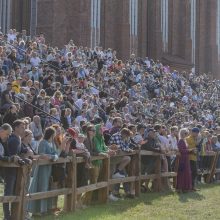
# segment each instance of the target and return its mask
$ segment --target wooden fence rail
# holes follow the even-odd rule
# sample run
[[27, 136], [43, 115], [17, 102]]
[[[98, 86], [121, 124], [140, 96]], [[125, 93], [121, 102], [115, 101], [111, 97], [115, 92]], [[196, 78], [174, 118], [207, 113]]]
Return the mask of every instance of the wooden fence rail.
[[[173, 185], [175, 188], [178, 165], [178, 155], [174, 172], [161, 172], [161, 158], [162, 154], [148, 151], [138, 150], [129, 154], [124, 152], [115, 157], [129, 156], [131, 157], [131, 161], [129, 165], [127, 177], [118, 179], [112, 179], [110, 173], [110, 167], [111, 157], [97, 156], [91, 157], [92, 161], [97, 160], [102, 160], [102, 167], [103, 171], [102, 180], [96, 183], [83, 186], [77, 188], [77, 165], [84, 162], [84, 159], [75, 155], [65, 158], [60, 158], [55, 162], [41, 160], [33, 161], [34, 166], [61, 164], [65, 162], [68, 174], [64, 188], [52, 190], [45, 192], [28, 193], [27, 185], [30, 177], [31, 167], [27, 165], [21, 166], [12, 163], [0, 162], [0, 167], [18, 167], [18, 175], [16, 185], [15, 195], [11, 196], [0, 196], [0, 203], [12, 203], [12, 218], [15, 220], [21, 220], [25, 219], [27, 203], [30, 201], [55, 197], [61, 195], [65, 195], [64, 206], [64, 210], [68, 212], [75, 211], [77, 202], [77, 196], [86, 193], [97, 190], [99, 194], [99, 202], [105, 203], [108, 199], [109, 191], [110, 186], [116, 184], [125, 183], [125, 182], [129, 183], [134, 190], [136, 196], [140, 196], [142, 182], [151, 179], [156, 182], [156, 190], [160, 191], [163, 178], [173, 178]], [[142, 155], [155, 157], [155, 174], [143, 175], [141, 173], [141, 157]], [[212, 155], [212, 159], [211, 168], [206, 182], [210, 182], [214, 175], [220, 170], [215, 168], [219, 156], [219, 152]]]

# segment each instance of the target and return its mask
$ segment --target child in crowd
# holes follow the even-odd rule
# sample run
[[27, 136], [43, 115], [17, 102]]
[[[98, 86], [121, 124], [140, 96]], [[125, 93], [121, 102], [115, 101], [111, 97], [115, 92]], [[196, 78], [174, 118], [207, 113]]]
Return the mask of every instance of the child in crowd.
[[90, 168], [92, 168], [92, 166], [90, 158], [91, 158], [90, 153], [86, 148], [84, 144], [85, 136], [82, 134], [78, 133], [75, 129], [71, 128], [70, 128], [67, 130], [69, 134], [70, 134], [73, 139], [71, 143], [71, 148], [73, 153], [80, 157], [80, 156], [84, 158], [85, 160], [85, 167], [89, 169]]
[[85, 167], [89, 169], [90, 168], [92, 168], [91, 159], [90, 152], [86, 148], [84, 144], [85, 136], [82, 134], [78, 134], [78, 136], [76, 140], [76, 151], [78, 155], [83, 157], [85, 160]]

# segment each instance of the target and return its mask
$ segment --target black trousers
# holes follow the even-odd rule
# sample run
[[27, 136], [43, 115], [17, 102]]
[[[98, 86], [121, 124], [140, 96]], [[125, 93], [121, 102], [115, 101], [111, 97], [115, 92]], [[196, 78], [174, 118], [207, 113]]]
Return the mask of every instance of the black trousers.
[[191, 175], [192, 177], [192, 186], [194, 189], [196, 180], [197, 174], [197, 161], [190, 160]]
[[[14, 195], [15, 191], [16, 180], [17, 176], [16, 170], [13, 168], [5, 168], [10, 172], [5, 172], [4, 180], [5, 184], [4, 192], [4, 196], [10, 196]], [[3, 203], [3, 207], [4, 217], [6, 220], [11, 220], [11, 210], [9, 206], [9, 203]]]

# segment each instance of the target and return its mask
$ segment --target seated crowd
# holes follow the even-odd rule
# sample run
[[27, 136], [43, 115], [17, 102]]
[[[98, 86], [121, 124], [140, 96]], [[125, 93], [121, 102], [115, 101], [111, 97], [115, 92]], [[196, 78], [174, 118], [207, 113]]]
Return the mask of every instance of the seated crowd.
[[[21, 164], [32, 164], [32, 161], [41, 159], [55, 161], [59, 158], [74, 154], [85, 159], [85, 163], [78, 164], [77, 171], [77, 187], [95, 183], [102, 179], [102, 160], [91, 161], [91, 156], [100, 155], [110, 158], [110, 178], [123, 178], [128, 175], [131, 156], [114, 156], [124, 152], [132, 152], [138, 149], [161, 153], [161, 172], [175, 171], [176, 154], [179, 154], [179, 162], [176, 189], [183, 192], [196, 190], [196, 184], [206, 177], [203, 173], [210, 168], [211, 163], [209, 154], [218, 151], [220, 147], [220, 135], [218, 134], [220, 122], [218, 91], [220, 87], [220, 81], [212, 80], [210, 75], [173, 71], [167, 66], [149, 59], [136, 57], [133, 53], [125, 62], [116, 58], [116, 51], [109, 49], [105, 50], [100, 47], [90, 48], [74, 45], [72, 40], [61, 49], [47, 45], [43, 34], [32, 38], [27, 35], [25, 30], [19, 33], [15, 30], [10, 30], [8, 34], [0, 33], [0, 88], [1, 98], [0, 110], [1, 116], [0, 139], [0, 160]], [[64, 187], [68, 173], [64, 164], [46, 165], [32, 167], [28, 189], [28, 193], [42, 192]], [[27, 211], [35, 215], [42, 215], [57, 208], [57, 198], [32, 201], [28, 203]], [[17, 168], [3, 168], [1, 174], [5, 196], [13, 195], [15, 191]], [[156, 157], [145, 155], [141, 157], [141, 174], [147, 175], [155, 172]], [[116, 202], [120, 197], [120, 184], [110, 187], [109, 199]], [[79, 205], [89, 205], [95, 195], [90, 192], [78, 197]], [[126, 198], [134, 198], [134, 186], [125, 182], [123, 186]], [[3, 207], [5, 220], [11, 219], [11, 211], [8, 203], [4, 203]], [[142, 186], [143, 191], [151, 190], [149, 182], [145, 181]], [[165, 179], [164, 188], [170, 188], [169, 180]], [[220, 176], [216, 173], [215, 180], [219, 180]], [[220, 169], [220, 159], [216, 166]]]

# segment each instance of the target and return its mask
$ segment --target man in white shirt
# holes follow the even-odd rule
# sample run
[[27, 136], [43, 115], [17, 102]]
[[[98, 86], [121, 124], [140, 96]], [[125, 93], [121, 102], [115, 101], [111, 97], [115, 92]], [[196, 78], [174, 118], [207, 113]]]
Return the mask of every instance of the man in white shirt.
[[7, 40], [8, 42], [16, 40], [16, 33], [12, 31], [14, 30], [10, 29], [8, 34], [7, 35]]
[[35, 51], [34, 53], [33, 51], [32, 56], [30, 60], [30, 63], [32, 67], [38, 67], [41, 62], [41, 60], [37, 55]]
[[172, 128], [171, 126], [171, 133], [172, 134], [168, 135], [169, 147], [171, 152], [173, 153], [170, 158], [171, 160], [171, 168], [173, 171], [175, 164], [176, 153], [178, 152], [177, 140], [178, 132], [178, 128], [177, 126], [173, 126]]

